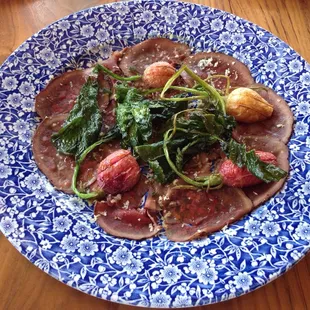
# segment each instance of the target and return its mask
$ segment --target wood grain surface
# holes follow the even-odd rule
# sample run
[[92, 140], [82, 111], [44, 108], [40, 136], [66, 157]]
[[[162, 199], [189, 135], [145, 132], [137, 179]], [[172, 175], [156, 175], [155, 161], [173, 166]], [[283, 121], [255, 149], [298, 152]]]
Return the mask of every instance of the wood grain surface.
[[[40, 270], [28, 261], [0, 234], [0, 310], [12, 310], [19, 309], [23, 310], [50, 309], [108, 309], [125, 310], [144, 309], [130, 306], [121, 305], [94, 298], [71, 288], [57, 281]], [[191, 2], [203, 4], [230, 12], [257, 24], [268, 30], [286, 42], [310, 63], [310, 0], [197, 0]], [[4, 61], [22, 42], [39, 30], [58, 19], [76, 11], [112, 1], [78, 0], [0, 0], [0, 64]], [[231, 309], [235, 310], [258, 309], [302, 309], [310, 309], [310, 254], [284, 275], [271, 283], [253, 292], [232, 300], [213, 305], [193, 308], [199, 310], [216, 310]]]

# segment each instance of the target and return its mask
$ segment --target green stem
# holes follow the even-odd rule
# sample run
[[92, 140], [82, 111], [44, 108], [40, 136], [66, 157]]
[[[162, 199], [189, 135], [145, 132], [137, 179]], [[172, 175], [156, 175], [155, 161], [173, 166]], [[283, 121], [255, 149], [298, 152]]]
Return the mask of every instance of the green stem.
[[[178, 86], [170, 86], [170, 89], [181, 91], [188, 93], [190, 93], [203, 96], [208, 96], [209, 94], [204, 91], [196, 90], [198, 89], [184, 87]], [[153, 88], [155, 89], [151, 89], [141, 92], [146, 95], [151, 93], [158, 92], [162, 91], [164, 89], [162, 88]]]
[[181, 74], [185, 69], [185, 67], [187, 66], [183, 65], [167, 82], [164, 87], [160, 95], [161, 100], [163, 97], [164, 99], [164, 95], [169, 88], [171, 87], [174, 82]]
[[166, 101], [179, 102], [193, 100], [204, 99], [207, 97], [205, 96], [189, 96], [191, 97], [177, 98], [172, 97], [170, 98], [162, 98], [160, 99]]
[[99, 64], [97, 64], [93, 70], [94, 73], [99, 73], [97, 72], [101, 71], [107, 74], [113, 78], [120, 81], [135, 81], [140, 79], [143, 77], [140, 75], [133, 76], [127, 77], [123, 77], [116, 74], [111, 71], [105, 67]]
[[99, 192], [82, 193], [78, 190], [76, 185], [80, 166], [82, 162], [90, 152], [98, 146], [102, 144], [110, 141], [114, 139], [115, 138], [112, 134], [112, 136], [107, 137], [100, 140], [96, 142], [90, 146], [81, 154], [80, 158], [76, 162], [76, 166], [75, 166], [73, 175], [72, 180], [72, 185], [71, 187], [74, 193], [79, 197], [83, 199], [91, 199], [95, 198], [100, 195], [102, 195], [102, 192], [98, 193]]
[[144, 95], [147, 95], [153, 93], [162, 91], [163, 88], [152, 88], [154, 89], [150, 89], [142, 91], [143, 96]]
[[188, 109], [181, 111], [177, 113], [173, 116], [173, 128], [171, 134], [168, 138], [170, 140], [177, 130], [176, 124], [177, 120], [177, 117], [181, 114], [186, 113], [192, 111], [203, 111], [202, 109], [196, 108], [191, 108], [193, 109]]
[[196, 190], [201, 190], [201, 189], [196, 187], [192, 185], [177, 185], [171, 188], [173, 190], [177, 190], [179, 189], [183, 190], [185, 189], [194, 190], [198, 191]]
[[220, 174], [211, 174], [210, 176], [206, 177], [204, 181], [202, 182], [198, 182], [188, 177], [179, 171], [175, 165], [170, 158], [170, 157], [167, 145], [168, 141], [173, 137], [169, 135], [172, 130], [173, 129], [169, 129], [164, 135], [164, 141], [163, 148], [164, 154], [169, 165], [174, 172], [182, 179], [187, 183], [196, 187], [208, 187], [208, 189], [213, 189], [213, 187], [217, 187], [222, 184], [222, 178]]
[[219, 78], [225, 78], [227, 80], [226, 84], [225, 93], [226, 97], [229, 93], [230, 85], [230, 77], [225, 75], [212, 75], [214, 76], [210, 76], [204, 80], [206, 81], [206, 82], [212, 79]]
[[[183, 65], [167, 82], [162, 91], [160, 95], [161, 100], [175, 101], [177, 101], [172, 99], [185, 99], [183, 98], [169, 98], [169, 100], [166, 98], [164, 96], [168, 89], [177, 87], [178, 86], [171, 86], [174, 82], [181, 74], [184, 71], [197, 83], [203, 87], [203, 88], [209, 93], [203, 92], [203, 96], [196, 96], [190, 97], [194, 100], [195, 99], [204, 99], [208, 96], [209, 98], [208, 93], [210, 94], [217, 100], [219, 104], [223, 114], [226, 115], [226, 107], [224, 99], [222, 97], [215, 88], [202, 79], [185, 65]], [[183, 91], [189, 88], [183, 88], [182, 86]], [[180, 101], [182, 100], [177, 100]]]
[[202, 79], [196, 74], [192, 71], [186, 66], [185, 66], [183, 70], [199, 84], [218, 100], [219, 103], [222, 111], [225, 116], [226, 114], [226, 108], [224, 99], [222, 97], [215, 88]]
[[183, 147], [181, 151], [183, 155], [190, 147], [191, 147], [198, 143], [200, 139], [199, 138], [195, 140], [188, 144], [184, 147]]

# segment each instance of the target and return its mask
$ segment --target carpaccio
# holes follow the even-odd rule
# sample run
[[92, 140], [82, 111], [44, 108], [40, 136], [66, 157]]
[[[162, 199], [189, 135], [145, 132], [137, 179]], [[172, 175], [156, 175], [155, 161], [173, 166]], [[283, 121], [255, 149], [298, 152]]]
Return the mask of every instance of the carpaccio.
[[[277, 182], [254, 185], [242, 189], [226, 186], [214, 191], [185, 189], [175, 189], [169, 184], [164, 186], [149, 182], [143, 175], [133, 189], [121, 194], [107, 195], [103, 200], [95, 202], [94, 211], [98, 224], [108, 233], [118, 237], [133, 239], [141, 239], [153, 237], [164, 228], [168, 239], [175, 241], [188, 241], [211, 233], [239, 219], [275, 194], [283, 185], [285, 178]], [[37, 129], [33, 141], [33, 151], [35, 160], [38, 166], [56, 188], [72, 195], [71, 183], [75, 162], [71, 156], [59, 154], [51, 141], [51, 135], [59, 130], [74, 105], [81, 88], [91, 73], [90, 69], [67, 72], [51, 81], [47, 86], [36, 98], [36, 111], [43, 120]], [[154, 38], [114, 53], [109, 59], [102, 62], [109, 69], [127, 77], [137, 73], [142, 74], [146, 67], [157, 61], [165, 61], [175, 66], [185, 64], [203, 79], [213, 75], [222, 75], [230, 77], [232, 87], [262, 87], [255, 83], [248, 68], [236, 59], [225, 54], [203, 52], [192, 55], [190, 49], [187, 45], [160, 38]], [[289, 168], [287, 143], [292, 132], [293, 116], [286, 102], [273, 91], [265, 86], [257, 91], [274, 107], [272, 118], [251, 124], [238, 124], [233, 133], [234, 140], [245, 143], [248, 148], [273, 153], [279, 167], [288, 172]], [[96, 174], [99, 163], [109, 155], [120, 148], [119, 141], [114, 141], [97, 148], [87, 156], [81, 167], [78, 183], [78, 187], [84, 190], [96, 188], [97, 178]], [[113, 97], [113, 79], [100, 73], [98, 77], [100, 86], [112, 91], [98, 94], [98, 103], [103, 119], [103, 133], [115, 124], [115, 101]], [[195, 156], [185, 168], [189, 174], [194, 165], [200, 168], [195, 173], [208, 173], [208, 153]], [[189, 75], [183, 73], [181, 83], [185, 85], [194, 84]], [[223, 78], [213, 80], [213, 85], [220, 90], [224, 88]], [[147, 193], [147, 200], [140, 204]], [[176, 179], [174, 185], [183, 181]]]

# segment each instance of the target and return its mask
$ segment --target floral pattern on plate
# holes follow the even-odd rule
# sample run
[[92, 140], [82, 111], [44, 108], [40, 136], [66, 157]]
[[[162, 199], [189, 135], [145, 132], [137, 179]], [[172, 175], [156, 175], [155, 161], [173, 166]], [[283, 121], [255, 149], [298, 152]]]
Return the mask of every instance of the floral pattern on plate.
[[[202, 305], [229, 299], [255, 289], [279, 276], [306, 254], [310, 246], [310, 137], [309, 133], [310, 113], [310, 66], [293, 50], [283, 42], [268, 32], [253, 24], [223, 11], [188, 3], [150, 0], [146, 1], [120, 2], [92, 8], [73, 14], [54, 23], [33, 36], [20, 46], [0, 68], [0, 229], [13, 245], [34, 264], [52, 276], [73, 287], [97, 297], [126, 304], [158, 308], [165, 307], [180, 307]], [[34, 97], [54, 77], [67, 70], [92, 66], [99, 58], [107, 58], [113, 51], [157, 35], [188, 43], [195, 51], [208, 50], [224, 52], [237, 58], [249, 67], [256, 81], [271, 87], [289, 103], [296, 120], [294, 132], [289, 144], [291, 172], [284, 189], [266, 203], [240, 221], [204, 239], [182, 243], [175, 243], [167, 240], [164, 234], [150, 240], [136, 241], [115, 238], [106, 234], [93, 222], [92, 207], [76, 197], [64, 194], [54, 189], [38, 169], [33, 159], [31, 148], [31, 139], [39, 120], [34, 111]]]

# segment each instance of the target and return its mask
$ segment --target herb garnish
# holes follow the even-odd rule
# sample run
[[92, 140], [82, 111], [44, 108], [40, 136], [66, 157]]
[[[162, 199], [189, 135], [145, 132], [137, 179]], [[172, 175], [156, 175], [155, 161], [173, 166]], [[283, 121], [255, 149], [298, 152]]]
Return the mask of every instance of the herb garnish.
[[129, 82], [130, 81], [134, 81], [138, 80], [142, 78], [142, 76], [138, 75], [128, 77], [124, 77], [116, 74], [104, 66], [99, 64], [98, 64], [94, 67], [93, 71], [96, 75], [99, 71], [101, 71], [111, 77], [115, 79], [116, 80], [121, 81], [125, 81]]
[[[76, 186], [79, 167], [89, 152], [99, 145], [120, 137], [124, 148], [132, 148], [135, 154], [147, 163], [152, 171], [154, 179], [160, 183], [171, 182], [177, 175], [189, 185], [179, 185], [178, 188], [197, 188], [216, 189], [222, 186], [222, 176], [215, 172], [207, 176], [191, 178], [183, 173], [183, 165], [196, 154], [210, 151], [215, 144], [220, 144], [230, 159], [240, 167], [245, 167], [255, 176], [266, 182], [277, 181], [286, 176], [286, 172], [276, 166], [262, 162], [256, 155], [254, 150], [247, 151], [245, 145], [238, 143], [231, 138], [236, 123], [233, 117], [226, 115], [225, 103], [224, 99], [218, 91], [207, 82], [211, 77], [204, 81], [184, 64], [169, 80], [163, 88], [146, 90], [142, 91], [125, 83], [141, 79], [141, 76], [123, 77], [117, 75], [103, 66], [97, 64], [93, 72], [102, 71], [118, 81], [123, 81], [115, 85], [115, 95], [117, 103], [116, 114], [116, 126], [97, 142], [102, 123], [100, 113], [96, 102], [98, 90], [97, 82], [89, 79], [83, 87], [76, 103], [62, 129], [51, 138], [59, 151], [66, 154], [73, 154], [76, 158], [76, 165], [72, 182], [72, 189], [80, 197], [86, 199], [92, 199], [103, 193], [80, 193]], [[192, 77], [196, 83], [192, 88], [176, 86], [172, 85], [183, 71]], [[152, 92], [161, 92], [159, 99], [153, 100], [148, 97]], [[198, 100], [200, 102], [199, 108], [189, 109], [188, 105]], [[154, 135], [154, 125], [159, 121], [162, 129]], [[177, 95], [166, 97], [168, 90], [178, 91]], [[229, 79], [228, 77], [226, 92], [229, 86]], [[214, 76], [218, 78], [224, 76]]]
[[97, 103], [98, 87], [98, 82], [89, 78], [83, 86], [75, 104], [70, 112], [68, 117], [61, 129], [56, 133], [52, 135], [52, 141], [59, 152], [69, 155], [74, 155], [77, 161], [81, 155], [87, 148], [89, 146], [98, 140], [100, 131], [102, 126], [102, 117]]
[[240, 167], [245, 167], [255, 176], [261, 180], [267, 183], [274, 181], [278, 181], [283, 178], [287, 176], [287, 172], [276, 166], [271, 164], [266, 163], [260, 160], [258, 156], [256, 155], [254, 150], [246, 151], [246, 146], [235, 141], [235, 140], [231, 139], [229, 146], [229, 153], [228, 157], [237, 165]]

